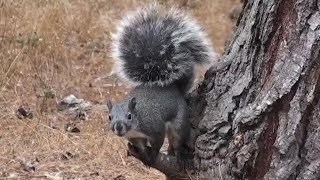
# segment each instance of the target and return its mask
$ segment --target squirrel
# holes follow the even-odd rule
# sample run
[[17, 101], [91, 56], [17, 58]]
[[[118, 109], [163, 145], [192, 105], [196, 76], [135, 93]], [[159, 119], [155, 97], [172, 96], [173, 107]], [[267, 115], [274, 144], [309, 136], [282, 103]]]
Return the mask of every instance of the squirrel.
[[[114, 63], [112, 72], [117, 74], [121, 78], [134, 85], [133, 89], [129, 92], [127, 97], [123, 99], [120, 103], [114, 104], [108, 99], [107, 105], [109, 112], [110, 127], [116, 135], [127, 138], [129, 142], [128, 146], [139, 148], [139, 152], [143, 157], [141, 161], [145, 164], [149, 166], [154, 163], [166, 136], [169, 142], [168, 154], [171, 155], [181, 156], [182, 148], [183, 144], [187, 141], [190, 134], [190, 123], [188, 120], [188, 108], [186, 100], [186, 95], [193, 85], [195, 74], [195, 65], [201, 65], [210, 63], [214, 58], [215, 54], [206, 34], [200, 25], [183, 11], [175, 8], [167, 10], [161, 9], [158, 4], [153, 4], [141, 7], [125, 16], [120, 22], [116, 29], [116, 33], [112, 35], [111, 51]], [[151, 155], [145, 152], [147, 147], [151, 147]]]

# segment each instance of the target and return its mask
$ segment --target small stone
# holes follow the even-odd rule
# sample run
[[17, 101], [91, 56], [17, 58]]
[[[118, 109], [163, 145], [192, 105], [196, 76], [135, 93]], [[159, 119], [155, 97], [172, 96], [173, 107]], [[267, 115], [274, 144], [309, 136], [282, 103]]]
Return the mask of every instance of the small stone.
[[17, 109], [16, 114], [19, 119], [22, 119], [27, 118], [31, 119], [33, 118], [33, 114], [30, 109], [30, 108], [22, 106], [21, 106]]
[[75, 126], [76, 125], [72, 123], [68, 123], [65, 128], [66, 131], [69, 132], [76, 133], [80, 133], [80, 129]]
[[113, 178], [113, 180], [126, 180], [126, 178], [122, 175], [118, 175], [117, 177]]
[[77, 156], [73, 154], [68, 151], [65, 152], [65, 153], [61, 155], [61, 160], [67, 160], [72, 159], [77, 157]]
[[94, 172], [90, 173], [90, 176], [99, 176], [100, 175], [99, 172]]
[[71, 94], [71, 95], [65, 97], [63, 100], [59, 102], [57, 106], [59, 111], [64, 111], [66, 110], [69, 116], [71, 116], [74, 120], [78, 119], [83, 120], [87, 120], [88, 118], [88, 113], [91, 109], [92, 107], [92, 103], [83, 99], [80, 99], [75, 96]]
[[36, 166], [38, 163], [39, 162], [38, 159], [34, 160], [29, 160], [22, 158], [17, 161], [19, 161], [21, 166], [24, 171], [31, 172], [31, 173], [35, 172], [36, 168]]
[[80, 103], [84, 100], [80, 99], [77, 98], [77, 97], [72, 94], [68, 96], [67, 96], [61, 101], [58, 103], [58, 110], [62, 110], [61, 111], [66, 109], [70, 107], [75, 107], [77, 103], [78, 104]]

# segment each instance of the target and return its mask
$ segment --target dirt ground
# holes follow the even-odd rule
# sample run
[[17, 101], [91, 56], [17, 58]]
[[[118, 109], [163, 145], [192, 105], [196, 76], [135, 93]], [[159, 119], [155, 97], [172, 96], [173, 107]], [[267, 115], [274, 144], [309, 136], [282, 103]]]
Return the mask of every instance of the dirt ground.
[[[118, 180], [151, 179], [164, 179], [163, 175], [155, 170], [146, 168], [138, 161], [126, 155], [126, 142], [112, 134], [108, 127], [107, 114], [103, 108], [107, 98], [111, 98], [116, 101], [125, 95], [129, 88], [125, 82], [120, 82], [114, 78], [107, 78], [112, 65], [109, 55], [110, 33], [114, 30], [118, 19], [127, 11], [149, 1], [109, 0], [0, 0], [0, 168], [0, 179], [50, 179], [54, 180], [71, 179], [111, 179]], [[230, 15], [240, 6], [238, 0], [162, 0], [159, 2], [169, 7], [174, 4], [184, 8], [198, 20], [208, 32], [217, 52], [223, 52], [225, 41], [231, 35], [235, 22], [231, 20]], [[57, 103], [70, 94], [89, 101], [94, 105], [87, 114], [73, 116], [58, 108]]]

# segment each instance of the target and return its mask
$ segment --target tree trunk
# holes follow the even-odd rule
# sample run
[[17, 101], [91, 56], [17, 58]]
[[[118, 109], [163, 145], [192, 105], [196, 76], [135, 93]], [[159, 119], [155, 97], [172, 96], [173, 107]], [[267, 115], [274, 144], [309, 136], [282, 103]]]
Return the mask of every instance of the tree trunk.
[[[216, 69], [212, 68], [205, 74], [205, 79], [196, 91], [191, 94], [190, 103], [192, 108], [191, 119], [196, 137], [194, 151], [193, 166], [189, 166], [189, 171], [197, 172], [201, 179], [320, 179], [320, 58], [319, 54], [320, 46], [320, 0], [249, 0], [244, 3], [243, 10], [238, 21], [238, 25], [233, 37], [220, 60], [231, 64]], [[169, 176], [180, 170], [175, 158], [161, 154], [154, 166]]]
[[232, 41], [226, 50], [222, 61], [232, 61], [230, 66], [216, 73], [207, 73], [206, 80], [202, 83], [204, 96], [207, 104], [203, 117], [199, 124], [199, 129], [201, 133], [196, 140], [195, 161], [201, 172], [208, 177], [227, 179], [320, 179], [320, 104], [319, 100], [320, 94], [320, 58], [319, 54], [320, 44], [320, 0], [283, 0], [279, 1], [265, 0], [252, 0], [245, 4], [241, 19]]

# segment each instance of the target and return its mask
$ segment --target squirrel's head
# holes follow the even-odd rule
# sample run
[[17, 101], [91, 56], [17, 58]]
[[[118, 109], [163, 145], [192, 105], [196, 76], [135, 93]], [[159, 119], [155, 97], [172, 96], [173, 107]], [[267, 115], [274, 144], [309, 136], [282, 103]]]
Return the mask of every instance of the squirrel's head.
[[132, 129], [134, 129], [137, 125], [137, 119], [135, 111], [136, 103], [136, 98], [132, 97], [134, 98], [128, 99], [130, 100], [119, 104], [114, 104], [114, 106], [110, 100], [107, 101], [107, 106], [109, 110], [109, 115], [110, 127], [115, 134], [119, 136], [125, 136], [127, 132], [128, 132]]

